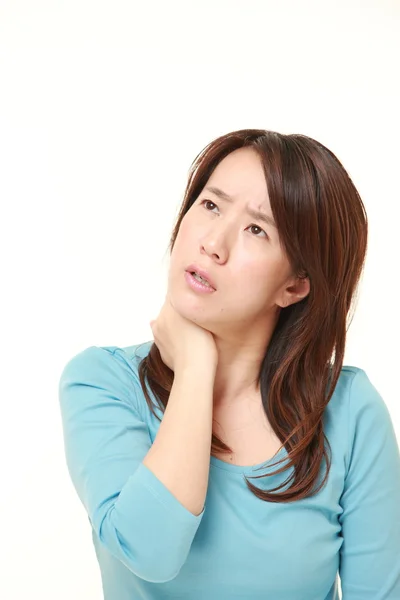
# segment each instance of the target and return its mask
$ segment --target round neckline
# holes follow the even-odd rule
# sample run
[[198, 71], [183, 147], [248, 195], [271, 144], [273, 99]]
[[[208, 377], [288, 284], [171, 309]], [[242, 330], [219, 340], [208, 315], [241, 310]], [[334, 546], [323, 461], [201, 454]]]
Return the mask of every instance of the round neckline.
[[[210, 457], [210, 464], [215, 467], [227, 471], [229, 471], [240, 474], [253, 474], [256, 470], [256, 474], [260, 474], [261, 470], [264, 466], [264, 469], [270, 467], [271, 463], [275, 463], [278, 459], [279, 460], [284, 456], [288, 455], [287, 451], [285, 447], [283, 447], [274, 455], [269, 459], [260, 463], [253, 465], [238, 465], [226, 462], [212, 455]], [[277, 469], [281, 467], [283, 463], [276, 465], [272, 468]], [[257, 471], [258, 468], [260, 471]]]

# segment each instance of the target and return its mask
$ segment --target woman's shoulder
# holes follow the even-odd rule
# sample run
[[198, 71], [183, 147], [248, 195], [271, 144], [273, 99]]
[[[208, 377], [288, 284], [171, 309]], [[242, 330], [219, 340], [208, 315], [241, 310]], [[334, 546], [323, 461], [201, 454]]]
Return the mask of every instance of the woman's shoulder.
[[341, 435], [350, 428], [356, 426], [357, 418], [357, 414], [368, 409], [379, 413], [385, 405], [381, 396], [371, 381], [367, 373], [363, 368], [353, 365], [345, 365], [342, 366], [335, 388], [326, 407], [325, 416], [326, 423], [331, 423], [333, 428], [338, 430]]
[[138, 372], [140, 360], [149, 353], [152, 341], [124, 347], [113, 345], [106, 345], [102, 346], [96, 345], [89, 346], [73, 354], [64, 365], [59, 378], [59, 388], [61, 397], [68, 397], [67, 390], [89, 387], [100, 390], [105, 390], [116, 397], [127, 397], [137, 406], [141, 404], [140, 400], [142, 395]]
[[358, 407], [370, 405], [381, 405], [384, 401], [367, 372], [361, 367], [350, 365], [343, 365], [333, 394], [332, 399], [335, 399], [337, 404], [345, 404], [348, 410], [355, 409]]
[[149, 341], [128, 346], [106, 345], [94, 345], [86, 347], [82, 349], [70, 356], [64, 366], [63, 371], [70, 370], [74, 368], [101, 368], [104, 362], [108, 362], [110, 364], [115, 363], [116, 359], [120, 364], [125, 363], [136, 372], [140, 362], [149, 352], [153, 341]]
[[117, 350], [121, 352], [124, 356], [136, 366], [138, 366], [141, 360], [147, 356], [153, 343], [153, 339], [149, 341], [147, 341], [128, 346], [118, 347]]
[[389, 409], [374, 380], [363, 368], [351, 365], [343, 365], [336, 387], [327, 407], [327, 419], [341, 423], [341, 435], [347, 432], [350, 446], [354, 443], [356, 436], [361, 440], [381, 430], [392, 435], [393, 423]]

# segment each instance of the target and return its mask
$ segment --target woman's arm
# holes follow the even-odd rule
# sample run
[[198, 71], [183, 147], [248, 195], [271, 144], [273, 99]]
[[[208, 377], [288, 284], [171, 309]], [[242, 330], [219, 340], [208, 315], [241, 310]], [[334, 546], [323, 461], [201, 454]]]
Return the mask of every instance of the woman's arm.
[[342, 528], [343, 543], [340, 552], [340, 575], [343, 600], [398, 600], [400, 596], [400, 461], [399, 448], [390, 415], [384, 401], [363, 370], [359, 369], [353, 379], [350, 391], [348, 420], [349, 430], [349, 446], [347, 472], [344, 490], [340, 501], [343, 511], [339, 518]]
[[149, 456], [149, 463], [155, 474], [143, 462], [152, 444], [138, 401], [142, 394], [140, 383], [131, 363], [120, 349], [92, 347], [86, 349], [71, 359], [64, 368], [59, 383], [59, 395], [67, 466], [75, 489], [85, 508], [93, 528], [101, 543], [128, 568], [138, 576], [152, 582], [166, 582], [175, 577], [185, 561], [204, 512], [197, 515], [203, 504], [206, 484], [206, 452], [209, 445], [212, 401], [208, 398], [199, 406], [196, 400], [199, 394], [210, 394], [208, 383], [184, 378], [178, 380], [173, 392], [163, 429], [153, 452]]
[[210, 462], [212, 427], [214, 377], [212, 373], [207, 375], [195, 365], [176, 373], [166, 409], [154, 442], [143, 462], [189, 511], [198, 516], [203, 511], [208, 485]]

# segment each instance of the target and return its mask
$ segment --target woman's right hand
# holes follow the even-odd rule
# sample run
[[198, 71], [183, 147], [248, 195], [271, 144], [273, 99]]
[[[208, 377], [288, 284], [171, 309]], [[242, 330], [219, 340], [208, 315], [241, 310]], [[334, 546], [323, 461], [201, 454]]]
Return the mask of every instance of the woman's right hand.
[[183, 368], [199, 365], [201, 369], [216, 369], [218, 361], [218, 353], [213, 334], [207, 330], [180, 315], [172, 305], [168, 293], [158, 316], [155, 320], [149, 321], [153, 334], [154, 340], [159, 350], [163, 362], [174, 372]]

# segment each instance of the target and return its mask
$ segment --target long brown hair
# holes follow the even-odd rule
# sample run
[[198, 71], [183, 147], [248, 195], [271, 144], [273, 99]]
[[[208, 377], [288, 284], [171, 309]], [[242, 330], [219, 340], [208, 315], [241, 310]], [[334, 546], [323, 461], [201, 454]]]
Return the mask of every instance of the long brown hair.
[[[313, 495], [321, 489], [327, 480], [331, 464], [324, 441], [331, 448], [323, 429], [323, 413], [333, 393], [342, 369], [349, 315], [365, 262], [367, 246], [368, 222], [364, 205], [350, 177], [336, 156], [322, 144], [307, 136], [298, 134], [287, 135], [261, 129], [243, 129], [220, 136], [207, 145], [192, 162], [183, 201], [168, 248], [172, 251], [182, 219], [197, 198], [220, 161], [235, 149], [250, 147], [257, 151], [263, 165], [272, 213], [276, 223], [282, 247], [295, 273], [300, 277], [309, 277], [311, 291], [305, 298], [281, 310], [260, 368], [258, 381], [264, 409], [271, 427], [288, 453], [287, 458], [273, 464], [288, 463], [275, 472], [256, 477], [266, 477], [284, 472], [293, 465], [293, 474], [272, 491], [262, 491], [245, 478], [248, 488], [260, 499], [272, 502], [290, 502]], [[174, 373], [163, 362], [157, 345], [153, 342], [149, 352], [139, 365], [139, 378], [148, 405], [156, 417], [146, 386], [146, 381], [164, 412], [174, 380]], [[232, 451], [214, 432], [211, 443], [211, 453]], [[319, 486], [317, 482], [323, 458], [326, 462], [326, 473]], [[279, 493], [275, 493], [291, 481], [291, 485]]]

